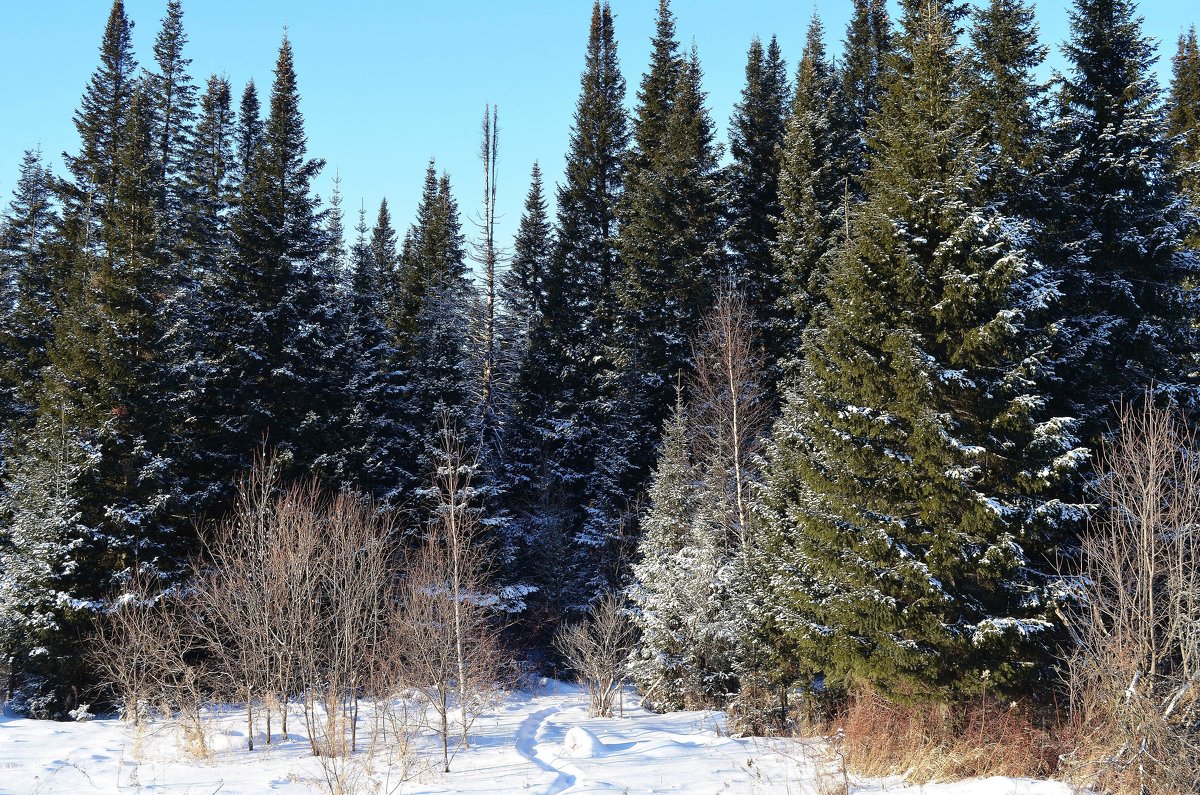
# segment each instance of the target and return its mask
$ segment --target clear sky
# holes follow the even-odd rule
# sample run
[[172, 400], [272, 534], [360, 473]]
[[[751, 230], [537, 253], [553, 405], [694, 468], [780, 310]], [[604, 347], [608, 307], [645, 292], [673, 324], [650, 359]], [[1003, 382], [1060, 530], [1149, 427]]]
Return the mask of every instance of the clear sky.
[[[361, 200], [372, 220], [380, 199], [386, 195], [401, 235], [411, 221], [429, 157], [450, 173], [469, 233], [480, 203], [479, 125], [485, 102], [497, 103], [500, 116], [499, 180], [500, 242], [508, 243], [519, 219], [532, 163], [539, 159], [549, 185], [560, 179], [583, 61], [592, 0], [337, 0], [183, 0], [192, 76], [200, 86], [211, 72], [225, 73], [235, 86], [235, 99], [248, 78], [257, 81], [265, 108], [279, 42], [285, 24], [293, 43], [311, 154], [329, 163], [316, 186], [327, 197], [335, 171], [341, 174], [349, 229]], [[94, 66], [110, 0], [4, 0], [0, 24], [0, 194], [6, 208], [23, 150], [40, 145], [55, 169], [61, 169], [61, 152], [78, 148], [71, 117]], [[722, 137], [744, 78], [745, 53], [752, 37], [777, 35], [791, 70], [799, 57], [808, 21], [815, 8], [824, 22], [831, 52], [839, 51], [851, 0], [674, 0], [679, 36], [685, 47], [695, 41], [704, 68], [708, 105]], [[649, 53], [657, 0], [612, 0], [620, 60], [632, 101]], [[1165, 84], [1176, 39], [1200, 14], [1182, 0], [1147, 0], [1140, 5], [1148, 33], [1163, 42], [1159, 70]], [[165, 0], [125, 0], [140, 64], [152, 61], [151, 46], [165, 7]], [[1067, 36], [1067, 1], [1037, 4], [1043, 40], [1054, 46]], [[1048, 69], [1063, 64], [1055, 46]]]

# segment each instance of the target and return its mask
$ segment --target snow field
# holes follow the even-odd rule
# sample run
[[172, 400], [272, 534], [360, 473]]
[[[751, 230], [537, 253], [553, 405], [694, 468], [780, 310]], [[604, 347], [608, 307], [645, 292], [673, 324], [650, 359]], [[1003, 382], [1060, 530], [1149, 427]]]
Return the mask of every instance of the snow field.
[[[421, 731], [406, 762], [362, 751], [349, 761], [323, 762], [311, 756], [300, 714], [293, 716], [287, 739], [276, 734], [267, 746], [261, 722], [253, 753], [245, 750], [245, 725], [239, 710], [224, 710], [210, 717], [211, 756], [200, 760], [187, 753], [180, 733], [172, 724], [152, 724], [138, 737], [129, 725], [112, 718], [78, 723], [55, 723], [4, 716], [0, 721], [0, 793], [202, 793], [329, 792], [331, 778], [340, 776], [347, 792], [423, 794], [446, 793], [573, 793], [717, 793], [838, 795], [844, 785], [839, 767], [820, 741], [728, 737], [723, 713], [699, 711], [656, 715], [626, 702], [624, 718], [600, 719], [587, 717], [587, 696], [573, 686], [551, 682], [541, 694], [515, 693], [478, 719], [471, 733], [471, 747], [457, 752], [448, 775], [441, 772], [439, 739], [431, 732]], [[895, 781], [851, 779], [851, 793], [903, 795], [1070, 795], [1071, 790], [1061, 783], [995, 778], [977, 781], [907, 788]], [[361, 737], [373, 721], [364, 705]]]

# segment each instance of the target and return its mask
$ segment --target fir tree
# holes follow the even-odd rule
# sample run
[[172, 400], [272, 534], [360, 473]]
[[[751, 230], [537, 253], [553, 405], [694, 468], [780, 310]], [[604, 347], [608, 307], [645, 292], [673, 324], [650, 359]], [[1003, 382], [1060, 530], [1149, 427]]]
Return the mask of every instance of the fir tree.
[[327, 269], [334, 279], [340, 281], [347, 273], [349, 268], [344, 223], [340, 174], [335, 174], [329, 205], [326, 211], [324, 231], [327, 242], [324, 258]]
[[729, 133], [732, 164], [727, 168], [726, 201], [728, 216], [726, 238], [730, 251], [729, 271], [732, 287], [740, 291], [754, 309], [760, 333], [771, 324], [778, 294], [778, 280], [772, 254], [776, 236], [776, 220], [781, 214], [779, 195], [780, 149], [784, 141], [789, 88], [784, 64], [777, 41], [773, 36], [765, 52], [760, 40], [755, 38], [750, 47], [746, 69], [746, 83], [740, 101], [735, 107]]
[[342, 479], [370, 492], [384, 503], [397, 503], [405, 497], [402, 491], [410, 475], [404, 468], [406, 430], [403, 409], [403, 372], [391, 333], [386, 327], [384, 315], [386, 307], [379, 299], [384, 286], [384, 273], [380, 267], [381, 257], [396, 258], [394, 235], [384, 201], [380, 209], [378, 223], [368, 239], [365, 211], [360, 210], [355, 241], [350, 250], [347, 292], [346, 330], [347, 358], [350, 366], [346, 394], [345, 435], [348, 446], [340, 467]]
[[530, 186], [515, 240], [510, 266], [501, 279], [500, 298], [507, 313], [521, 322], [524, 328], [520, 330], [523, 337], [528, 335], [528, 329], [539, 323], [544, 309], [549, 263], [553, 253], [551, 228], [539, 164], [535, 162], [532, 169]]
[[721, 235], [717, 197], [717, 154], [700, 84], [701, 72], [695, 52], [682, 68], [669, 111], [661, 149], [634, 157], [646, 159], [647, 167], [631, 170], [623, 200], [619, 245], [625, 271], [618, 291], [623, 305], [614, 358], [619, 366], [619, 394], [612, 437], [617, 446], [606, 454], [606, 466], [617, 466], [619, 474], [607, 478], [627, 499], [637, 492], [649, 470], [658, 433], [670, 411], [670, 385], [679, 373], [689, 371], [688, 342], [712, 300], [721, 269]]
[[231, 286], [223, 274], [232, 261], [231, 209], [236, 197], [234, 138], [235, 119], [228, 80], [212, 75], [200, 100], [195, 129], [184, 161], [187, 167], [182, 242], [177, 255], [178, 284], [169, 310], [172, 322], [164, 340], [176, 393], [168, 396], [175, 430], [178, 509], [183, 516], [211, 516], [219, 513], [231, 484], [221, 481], [229, 473], [227, 456], [213, 442], [217, 437], [213, 430], [223, 410], [220, 396], [207, 388], [217, 375], [211, 353], [229, 340], [229, 320], [221, 314], [237, 304], [236, 296], [220, 292]]
[[187, 158], [196, 109], [196, 88], [187, 72], [191, 61], [182, 54], [187, 40], [182, 24], [183, 11], [180, 0], [168, 0], [167, 12], [153, 47], [155, 67], [145, 75], [144, 82], [153, 143], [152, 150], [159, 172], [158, 178], [162, 192], [161, 200], [164, 212], [163, 233], [171, 249], [178, 249], [182, 238], [183, 212], [188, 200], [183, 194], [188, 184], [187, 177], [188, 168]]
[[255, 84], [251, 79], [245, 87], [240, 100], [235, 139], [235, 148], [237, 168], [235, 179], [242, 191], [249, 187], [249, 179], [258, 150], [263, 138], [263, 123], [261, 117], [261, 108]]
[[1179, 194], [1179, 184], [1170, 167], [1172, 151], [1166, 120], [1152, 66], [1156, 58], [1151, 40], [1145, 37], [1133, 3], [1126, 0], [1078, 0], [1071, 12], [1071, 39], [1063, 49], [1072, 65], [1060, 88], [1060, 117], [1054, 129], [1058, 168], [1059, 280], [1063, 290], [1057, 334], [1065, 410], [1085, 420], [1084, 438], [1093, 443], [1108, 426], [1115, 402], [1140, 392], [1152, 383], [1187, 406], [1193, 403], [1190, 359], [1195, 350], [1190, 292], [1183, 288], [1196, 270], [1196, 259], [1183, 249], [1182, 237], [1195, 227], [1195, 216]]
[[[530, 559], [530, 575], [542, 590], [533, 611], [548, 610], [552, 614], [585, 604], [592, 594], [596, 573], [592, 547], [580, 548], [577, 544], [585, 519], [586, 490], [595, 468], [602, 425], [608, 409], [608, 396], [601, 388], [601, 378], [612, 370], [610, 352], [618, 311], [617, 285], [621, 267], [616, 243], [618, 202], [622, 192], [629, 135], [624, 103], [626, 85], [619, 68], [612, 12], [607, 3], [593, 4], [585, 62], [562, 184], [557, 191], [557, 235], [544, 271], [538, 321], [529, 323], [529, 347], [522, 364], [518, 387], [520, 403], [529, 423], [526, 449], [516, 452], [525, 467], [514, 474], [512, 503], [516, 522], [545, 551]], [[568, 566], [549, 564], [543, 555], [572, 562]]]
[[[26, 590], [1, 609], [16, 614], [16, 646], [28, 655], [20, 662], [29, 694], [56, 715], [73, 706], [87, 680], [76, 658], [78, 644], [91, 630], [91, 618], [117, 586], [133, 573], [170, 580], [178, 576], [192, 549], [190, 536], [171, 521], [172, 473], [169, 414], [162, 405], [170, 390], [161, 342], [167, 320], [153, 296], [163, 280], [160, 181], [154, 158], [148, 109], [141, 91], [133, 92], [120, 135], [114, 201], [102, 224], [109, 253], [92, 267], [78, 267], [72, 274], [64, 311], [57, 317], [32, 437], [25, 439], [9, 485], [14, 542], [5, 566], [25, 577], [50, 563], [57, 567], [47, 579], [18, 579]], [[44, 482], [50, 476], [61, 476], [59, 483]]]
[[473, 376], [470, 355], [470, 323], [474, 297], [467, 275], [465, 245], [457, 203], [452, 194], [448, 174], [438, 176], [432, 160], [428, 167], [416, 218], [405, 239], [399, 286], [395, 290], [390, 325], [400, 360], [408, 363], [404, 395], [404, 470], [408, 479], [401, 489], [406, 497], [417, 496], [434, 459], [439, 419], [445, 412], [465, 435], [473, 433], [471, 406]]
[[330, 424], [338, 415], [336, 380], [340, 378], [334, 357], [337, 342], [336, 318], [329, 316], [333, 297], [332, 277], [323, 259], [328, 245], [311, 183], [324, 163], [309, 158], [290, 41], [285, 37], [279, 51], [269, 113], [257, 143], [257, 118], [253, 91], [248, 86], [238, 129], [239, 158], [251, 157], [232, 219], [233, 255], [217, 277], [212, 294], [224, 304], [213, 308], [225, 330], [212, 348], [214, 378], [208, 386], [216, 403], [225, 407], [215, 426], [225, 438], [213, 441], [226, 457], [226, 477], [248, 466], [255, 450], [264, 440], [301, 471], [316, 467], [322, 455], [338, 447]]
[[980, 150], [969, 132], [962, 61], [950, 15], [929, 7], [908, 9], [883, 104], [872, 125], [872, 161], [865, 178], [866, 202], [852, 219], [851, 238], [827, 279], [828, 305], [819, 309], [774, 434], [765, 497], [775, 621], [794, 654], [833, 683], [855, 682], [897, 697], [947, 699], [981, 691], [1020, 692], [1045, 676], [1053, 646], [1054, 579], [1049, 561], [1061, 524], [1077, 513], [1045, 496], [1077, 463], [1069, 422], [1048, 415], [1046, 345], [1029, 314], [1045, 300], [1049, 288], [1017, 236], [1021, 228], [987, 207], [979, 170]]

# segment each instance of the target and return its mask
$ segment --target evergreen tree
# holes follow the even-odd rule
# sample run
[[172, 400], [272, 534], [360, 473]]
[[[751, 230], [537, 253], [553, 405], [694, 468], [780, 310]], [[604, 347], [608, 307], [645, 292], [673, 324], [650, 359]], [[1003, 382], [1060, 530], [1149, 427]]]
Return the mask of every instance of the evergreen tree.
[[[1173, 73], [1169, 105], [1169, 134], [1175, 143], [1173, 163], [1179, 176], [1181, 188], [1194, 207], [1200, 206], [1200, 47], [1194, 26], [1185, 35], [1180, 37], [1177, 52], [1172, 61]], [[1194, 250], [1200, 247], [1200, 234], [1193, 234], [1189, 239], [1189, 246]]]
[[805, 47], [797, 72], [795, 91], [780, 156], [778, 238], [772, 250], [777, 275], [774, 286], [770, 328], [763, 332], [771, 359], [779, 367], [799, 355], [801, 336], [822, 297], [826, 271], [844, 237], [845, 212], [849, 188], [840, 166], [844, 163], [851, 144], [838, 122], [836, 111], [842, 101], [838, 77], [825, 52], [822, 27], [815, 15], [809, 26]]
[[971, 30], [969, 106], [972, 129], [976, 130], [986, 165], [983, 175], [998, 201], [1005, 203], [1007, 212], [1035, 216], [1042, 188], [1038, 175], [1049, 170], [1042, 126], [1045, 85], [1036, 79], [1035, 73], [1045, 59], [1047, 48], [1039, 44], [1034, 9], [1019, 0], [991, 0], [987, 6], [976, 9]]
[[223, 437], [212, 442], [225, 458], [222, 481], [248, 466], [256, 448], [265, 442], [303, 472], [319, 466], [322, 455], [339, 448], [332, 427], [338, 414], [339, 374], [336, 357], [337, 319], [330, 314], [334, 283], [324, 258], [328, 243], [311, 185], [324, 161], [309, 159], [291, 45], [285, 36], [277, 60], [269, 113], [258, 141], [256, 103], [252, 87], [247, 87], [237, 134], [239, 159], [250, 156], [249, 171], [243, 174], [239, 200], [231, 221], [233, 255], [216, 278], [212, 293], [220, 304], [213, 309], [223, 331], [210, 349], [214, 376], [208, 385], [213, 403], [224, 408], [213, 429]]
[[1195, 228], [1195, 216], [1179, 193], [1179, 184], [1170, 167], [1172, 148], [1152, 66], [1156, 58], [1151, 40], [1143, 36], [1134, 4], [1126, 0], [1078, 0], [1071, 12], [1071, 39], [1063, 49], [1072, 65], [1060, 88], [1060, 117], [1054, 129], [1058, 168], [1059, 282], [1063, 291], [1057, 334], [1064, 410], [1085, 420], [1084, 439], [1093, 443], [1108, 426], [1115, 402], [1139, 393], [1152, 383], [1189, 407], [1194, 402], [1190, 360], [1195, 350], [1191, 293], [1184, 288], [1198, 267], [1194, 256], [1183, 249], [1182, 237]]
[[[170, 391], [161, 343], [167, 320], [154, 294], [164, 278], [159, 173], [154, 162], [149, 110], [141, 91], [133, 92], [120, 135], [114, 200], [101, 228], [110, 253], [91, 267], [79, 267], [72, 273], [65, 309], [56, 320], [32, 436], [24, 441], [9, 484], [13, 544], [4, 565], [24, 590], [1, 608], [16, 627], [14, 646], [26, 655], [19, 663], [27, 695], [49, 713], [60, 714], [75, 704], [88, 680], [77, 658], [79, 643], [92, 630], [91, 619], [119, 584], [133, 573], [169, 579], [178, 577], [193, 547], [190, 536], [172, 522], [172, 469], [169, 415], [163, 404]], [[36, 576], [47, 564], [56, 567], [45, 580]], [[46, 483], [50, 476], [62, 476], [61, 482]]]
[[1047, 376], [1046, 345], [1029, 314], [1045, 300], [1049, 287], [1017, 237], [1021, 227], [988, 208], [980, 170], [980, 149], [969, 132], [962, 61], [950, 14], [928, 7], [908, 7], [883, 103], [872, 125], [872, 161], [865, 178], [866, 202], [852, 219], [851, 238], [826, 280], [827, 304], [819, 309], [773, 437], [765, 499], [774, 621], [794, 654], [831, 683], [853, 682], [902, 698], [948, 699], [977, 692], [1020, 692], [1045, 677], [1053, 648], [1055, 579], [1049, 562], [1062, 524], [1078, 512], [1045, 496], [1077, 462], [1069, 422], [1049, 415], [1043, 384]]
[[186, 168], [182, 241], [176, 257], [177, 286], [169, 312], [172, 320], [164, 342], [176, 392], [167, 396], [174, 425], [178, 510], [182, 516], [218, 516], [232, 485], [221, 480], [230, 473], [228, 455], [212, 441], [218, 438], [213, 429], [224, 410], [220, 396], [207, 388], [218, 377], [212, 352], [232, 338], [227, 336], [231, 321], [221, 313], [238, 305], [236, 296], [220, 292], [232, 286], [222, 276], [232, 260], [231, 209], [236, 198], [234, 136], [235, 119], [231, 103], [231, 88], [226, 78], [212, 75], [200, 100], [195, 127], [184, 161]]
[[342, 203], [341, 182], [340, 175], [334, 176], [329, 206], [326, 211], [324, 229], [327, 245], [324, 255], [327, 270], [339, 283], [349, 270]]
[[851, 147], [845, 168], [853, 183], [849, 186], [856, 196], [860, 193], [857, 178], [867, 167], [867, 134], [869, 119], [879, 110], [882, 92], [886, 61], [892, 46], [892, 31], [885, 0], [853, 0], [853, 12], [843, 45], [842, 92], [844, 107], [840, 115]]
[[381, 204], [378, 223], [368, 239], [365, 211], [360, 210], [355, 241], [350, 250], [347, 292], [346, 338], [349, 380], [346, 386], [347, 404], [344, 434], [347, 440], [347, 449], [340, 467], [342, 478], [369, 492], [385, 503], [400, 502], [405, 496], [401, 491], [410, 474], [404, 469], [405, 418], [403, 412], [403, 374], [391, 333], [384, 322], [385, 307], [379, 299], [384, 286], [383, 271], [378, 264], [389, 256], [395, 261], [395, 238], [384, 200]]
[[[617, 396], [608, 433], [612, 445], [603, 456], [605, 470], [596, 481], [606, 492], [608, 530], [592, 530], [596, 540], [611, 532], [613, 520], [641, 487], [652, 463], [659, 430], [670, 412], [670, 386], [679, 373], [689, 371], [689, 342], [714, 295], [713, 287], [722, 271], [721, 231], [717, 195], [717, 153], [700, 83], [701, 72], [696, 53], [680, 67], [678, 82], [669, 109], [660, 149], [640, 152], [631, 159], [645, 161], [645, 167], [631, 168], [621, 206], [620, 252], [625, 270], [618, 291], [623, 306], [616, 340]], [[649, 119], [646, 107], [639, 109], [643, 123]]]
[[512, 373], [507, 396], [503, 443], [507, 460], [504, 474], [507, 514], [512, 517], [509, 528], [514, 568], [510, 580], [532, 579], [542, 588], [550, 583], [540, 574], [554, 574], [540, 559], [548, 548], [561, 547], [561, 528], [550, 529], [547, 513], [562, 487], [550, 476], [554, 469], [551, 459], [557, 439], [547, 438], [548, 430], [541, 424], [548, 415], [547, 388], [552, 380], [543, 370], [544, 358], [546, 297], [551, 288], [548, 282], [555, 254], [553, 229], [549, 217], [540, 168], [535, 162], [521, 220], [516, 234], [510, 266], [501, 279], [500, 296], [504, 310], [503, 333], [508, 353], [505, 369]]
[[52, 174], [42, 161], [40, 150], [29, 150], [24, 153], [19, 176], [8, 211], [0, 221], [0, 354], [0, 410], [4, 419], [0, 434], [0, 461], [12, 440], [9, 434], [27, 424], [35, 405], [58, 307], [55, 299], [65, 280], [55, 248], [55, 229], [58, 221], [53, 198]]
[[416, 221], [409, 230], [403, 246], [403, 257], [389, 324], [401, 362], [408, 363], [404, 388], [404, 465], [407, 481], [400, 489], [406, 497], [422, 495], [421, 486], [435, 459], [439, 419], [445, 411], [467, 438], [474, 432], [471, 407], [473, 376], [470, 345], [471, 315], [474, 299], [467, 273], [465, 244], [457, 202], [453, 197], [448, 174], [438, 176], [432, 160], [428, 167]]
[[153, 156], [159, 170], [158, 180], [161, 186], [164, 216], [162, 233], [171, 249], [177, 251], [183, 238], [184, 208], [190, 201], [183, 194], [187, 187], [189, 166], [187, 162], [196, 109], [196, 88], [187, 72], [191, 61], [182, 54], [187, 40], [182, 24], [183, 13], [180, 0], [168, 0], [167, 12], [153, 47], [155, 66], [143, 79], [150, 120]]
[[776, 220], [781, 214], [779, 197], [780, 149], [784, 141], [788, 99], [786, 70], [777, 41], [773, 36], [765, 52], [759, 39], [755, 38], [750, 47], [746, 69], [746, 83], [730, 124], [730, 148], [733, 161], [726, 171], [725, 200], [728, 216], [726, 239], [730, 250], [729, 277], [732, 287], [741, 292], [754, 310], [760, 333], [772, 323], [778, 292], [778, 282], [772, 251], [776, 238]]
[[526, 339], [530, 328], [539, 323], [544, 309], [549, 264], [553, 251], [553, 237], [539, 164], [535, 162], [532, 169], [530, 186], [514, 243], [513, 254], [509, 267], [500, 280], [500, 296], [507, 313], [521, 323], [520, 335]]
[[249, 181], [256, 155], [262, 142], [264, 130], [261, 115], [261, 108], [255, 84], [251, 79], [245, 87], [240, 100], [235, 140], [235, 145], [237, 169], [235, 179], [241, 190], [245, 191], [249, 186]]
[[[557, 233], [540, 282], [542, 292], [536, 307], [538, 318], [529, 318], [528, 349], [521, 364], [517, 388], [526, 437], [513, 478], [511, 502], [517, 535], [524, 534], [543, 551], [528, 559], [528, 575], [541, 589], [531, 613], [554, 615], [585, 604], [594, 592], [596, 572], [592, 548], [577, 545], [586, 517], [587, 490], [596, 465], [608, 397], [601, 388], [603, 376], [611, 371], [610, 351], [618, 312], [617, 286], [621, 267], [616, 243], [618, 202], [622, 192], [629, 135], [623, 105], [626, 86], [619, 68], [612, 13], [608, 3], [594, 2], [585, 61], [562, 185], [557, 190]], [[531, 215], [527, 236], [531, 250], [541, 247], [537, 212]]]
[[64, 154], [64, 159], [74, 181], [60, 185], [63, 189], [65, 230], [78, 256], [88, 256], [98, 251], [99, 241], [98, 226], [112, 212], [116, 202], [117, 162], [122, 146], [122, 131], [136, 83], [137, 64], [133, 54], [131, 36], [133, 25], [126, 16], [122, 0], [114, 0], [100, 47], [100, 65], [92, 75], [73, 122], [80, 137], [80, 153], [75, 156]]

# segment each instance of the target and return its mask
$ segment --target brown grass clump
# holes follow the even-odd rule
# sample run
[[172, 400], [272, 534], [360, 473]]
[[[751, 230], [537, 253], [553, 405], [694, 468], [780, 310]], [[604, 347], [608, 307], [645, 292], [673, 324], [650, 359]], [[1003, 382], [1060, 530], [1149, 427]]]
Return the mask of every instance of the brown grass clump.
[[1059, 732], [1039, 726], [1026, 706], [983, 696], [961, 705], [925, 704], [896, 704], [866, 690], [851, 695], [843, 718], [838, 722], [847, 766], [855, 773], [868, 776], [903, 775], [912, 782], [923, 783], [1000, 775], [1019, 777], [1046, 777], [1055, 774], [1059, 757], [1069, 746]]

